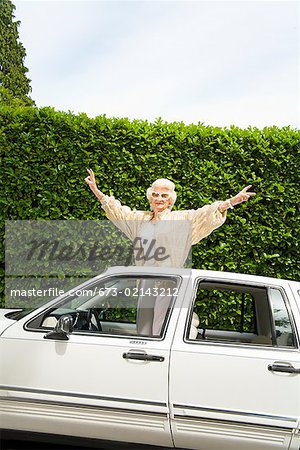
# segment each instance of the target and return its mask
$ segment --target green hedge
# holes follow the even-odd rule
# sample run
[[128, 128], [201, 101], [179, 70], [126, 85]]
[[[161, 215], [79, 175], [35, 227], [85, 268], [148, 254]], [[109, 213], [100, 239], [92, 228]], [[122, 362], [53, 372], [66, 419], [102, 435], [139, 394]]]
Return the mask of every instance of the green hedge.
[[200, 268], [233, 271], [300, 280], [299, 247], [300, 226], [299, 212], [299, 131], [287, 127], [249, 128], [244, 130], [236, 127], [225, 128], [179, 123], [168, 123], [158, 119], [155, 123], [102, 116], [92, 119], [83, 114], [75, 115], [71, 113], [57, 112], [51, 108], [10, 108], [2, 107], [0, 113], [1, 151], [4, 155], [3, 162], [4, 188], [1, 194], [2, 216], [4, 220], [19, 219], [97, 219], [105, 217], [97, 201], [85, 183], [86, 167], [94, 168], [99, 188], [105, 193], [115, 195], [123, 204], [140, 209], [149, 209], [144, 190], [157, 178], [165, 177], [175, 181], [178, 197], [174, 209], [186, 209], [195, 208], [218, 199], [225, 199], [235, 194], [247, 184], [252, 184], [257, 194], [255, 198], [229, 212], [226, 224], [193, 248], [193, 267]]

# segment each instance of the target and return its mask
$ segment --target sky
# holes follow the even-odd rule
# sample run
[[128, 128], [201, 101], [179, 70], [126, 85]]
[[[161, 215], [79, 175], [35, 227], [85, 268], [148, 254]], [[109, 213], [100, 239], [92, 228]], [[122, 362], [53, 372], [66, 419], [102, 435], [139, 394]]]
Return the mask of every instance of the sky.
[[200, 0], [128, 1], [14, 0], [16, 19], [20, 20], [19, 35], [27, 54], [25, 62], [32, 87], [31, 95], [38, 106], [51, 106], [58, 110], [86, 113], [90, 117], [104, 114], [108, 117], [127, 117], [131, 119], [145, 119], [153, 123], [159, 117], [168, 122], [181, 121], [187, 124], [200, 122], [209, 125], [225, 127], [233, 125], [245, 128], [252, 125], [261, 128], [274, 125], [299, 128], [300, 121], [299, 52], [299, 2], [286, 0], [266, 0], [204, 1]]

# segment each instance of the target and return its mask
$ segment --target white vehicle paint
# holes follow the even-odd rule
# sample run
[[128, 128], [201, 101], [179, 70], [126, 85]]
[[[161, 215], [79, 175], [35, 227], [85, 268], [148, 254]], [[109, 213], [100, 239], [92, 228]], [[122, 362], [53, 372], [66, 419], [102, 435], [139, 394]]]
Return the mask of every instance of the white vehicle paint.
[[[99, 294], [73, 297], [68, 293], [17, 320], [7, 318], [3, 309], [0, 319], [1, 373], [1, 429], [6, 430], [27, 431], [135, 443], [203, 450], [264, 450], [279, 449], [300, 450], [300, 364], [299, 341], [300, 318], [299, 299], [300, 283], [277, 279], [231, 273], [182, 269], [161, 269], [142, 267], [114, 267], [83, 285], [79, 289], [97, 286]], [[170, 312], [159, 335], [138, 335], [136, 320], [126, 322], [109, 316], [111, 310], [125, 312], [112, 306], [114, 301], [130, 306], [126, 309], [134, 315], [141, 302], [132, 295], [141, 278], [153, 279], [153, 286], [161, 289], [177, 283]], [[225, 307], [224, 299], [241, 301], [241, 309], [227, 330], [218, 323], [219, 318], [212, 320], [214, 327], [203, 327], [203, 318], [191, 325], [192, 318], [207, 303], [207, 312], [215, 300], [213, 296], [222, 300]], [[75, 329], [65, 335], [65, 341], [52, 333], [61, 316], [72, 316]], [[234, 329], [237, 317], [241, 322], [241, 329]], [[116, 286], [116, 296], [112, 290]]]

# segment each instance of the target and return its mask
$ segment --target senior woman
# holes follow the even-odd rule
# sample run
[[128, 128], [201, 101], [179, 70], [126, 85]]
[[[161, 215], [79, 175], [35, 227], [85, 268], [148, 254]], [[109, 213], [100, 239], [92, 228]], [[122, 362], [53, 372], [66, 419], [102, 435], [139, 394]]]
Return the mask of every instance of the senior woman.
[[[134, 244], [135, 259], [137, 265], [145, 265], [183, 267], [191, 246], [197, 243], [223, 224], [226, 219], [227, 210], [247, 200], [256, 194], [249, 191], [251, 185], [246, 187], [233, 197], [223, 201], [217, 201], [197, 209], [175, 211], [171, 210], [176, 200], [175, 184], [167, 179], [157, 179], [147, 190], [147, 195], [150, 205], [150, 211], [141, 211], [124, 206], [112, 196], [107, 196], [98, 189], [92, 169], [87, 169], [89, 175], [85, 179], [93, 193], [99, 199], [108, 219], [116, 225]], [[155, 244], [155, 252], [153, 244]]]
[[[225, 222], [228, 209], [246, 201], [256, 193], [249, 191], [251, 185], [246, 187], [233, 197], [223, 201], [217, 201], [197, 209], [175, 211], [171, 210], [176, 200], [175, 184], [167, 179], [157, 179], [147, 190], [147, 195], [150, 205], [150, 211], [141, 211], [124, 206], [112, 196], [107, 196], [98, 189], [92, 169], [87, 169], [88, 175], [85, 180], [94, 194], [100, 201], [108, 219], [116, 225], [134, 244], [135, 261], [137, 265], [179, 267], [183, 267], [192, 246], [207, 236]], [[166, 295], [164, 298], [147, 298], [148, 304], [144, 311], [140, 312], [137, 319], [138, 333], [143, 334], [159, 334], [164, 319], [171, 299]], [[145, 289], [153, 287], [150, 280], [142, 287]]]

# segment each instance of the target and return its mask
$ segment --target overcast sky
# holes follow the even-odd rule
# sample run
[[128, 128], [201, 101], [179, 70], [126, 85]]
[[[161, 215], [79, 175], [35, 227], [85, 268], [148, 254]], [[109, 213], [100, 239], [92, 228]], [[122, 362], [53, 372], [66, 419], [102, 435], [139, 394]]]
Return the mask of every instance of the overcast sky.
[[236, 1], [78, 1], [12, 0], [16, 7], [15, 16], [21, 23], [19, 28], [20, 38], [27, 51], [26, 64], [33, 89], [32, 96], [38, 106], [53, 106], [58, 110], [84, 112], [91, 117], [104, 114], [110, 117], [127, 117], [131, 119], [146, 119], [153, 122], [158, 116], [167, 121], [182, 121], [187, 124], [202, 122], [207, 125], [224, 126], [236, 125], [244, 128], [250, 125], [261, 127], [270, 125], [299, 127], [299, 1], [244, 0]]

